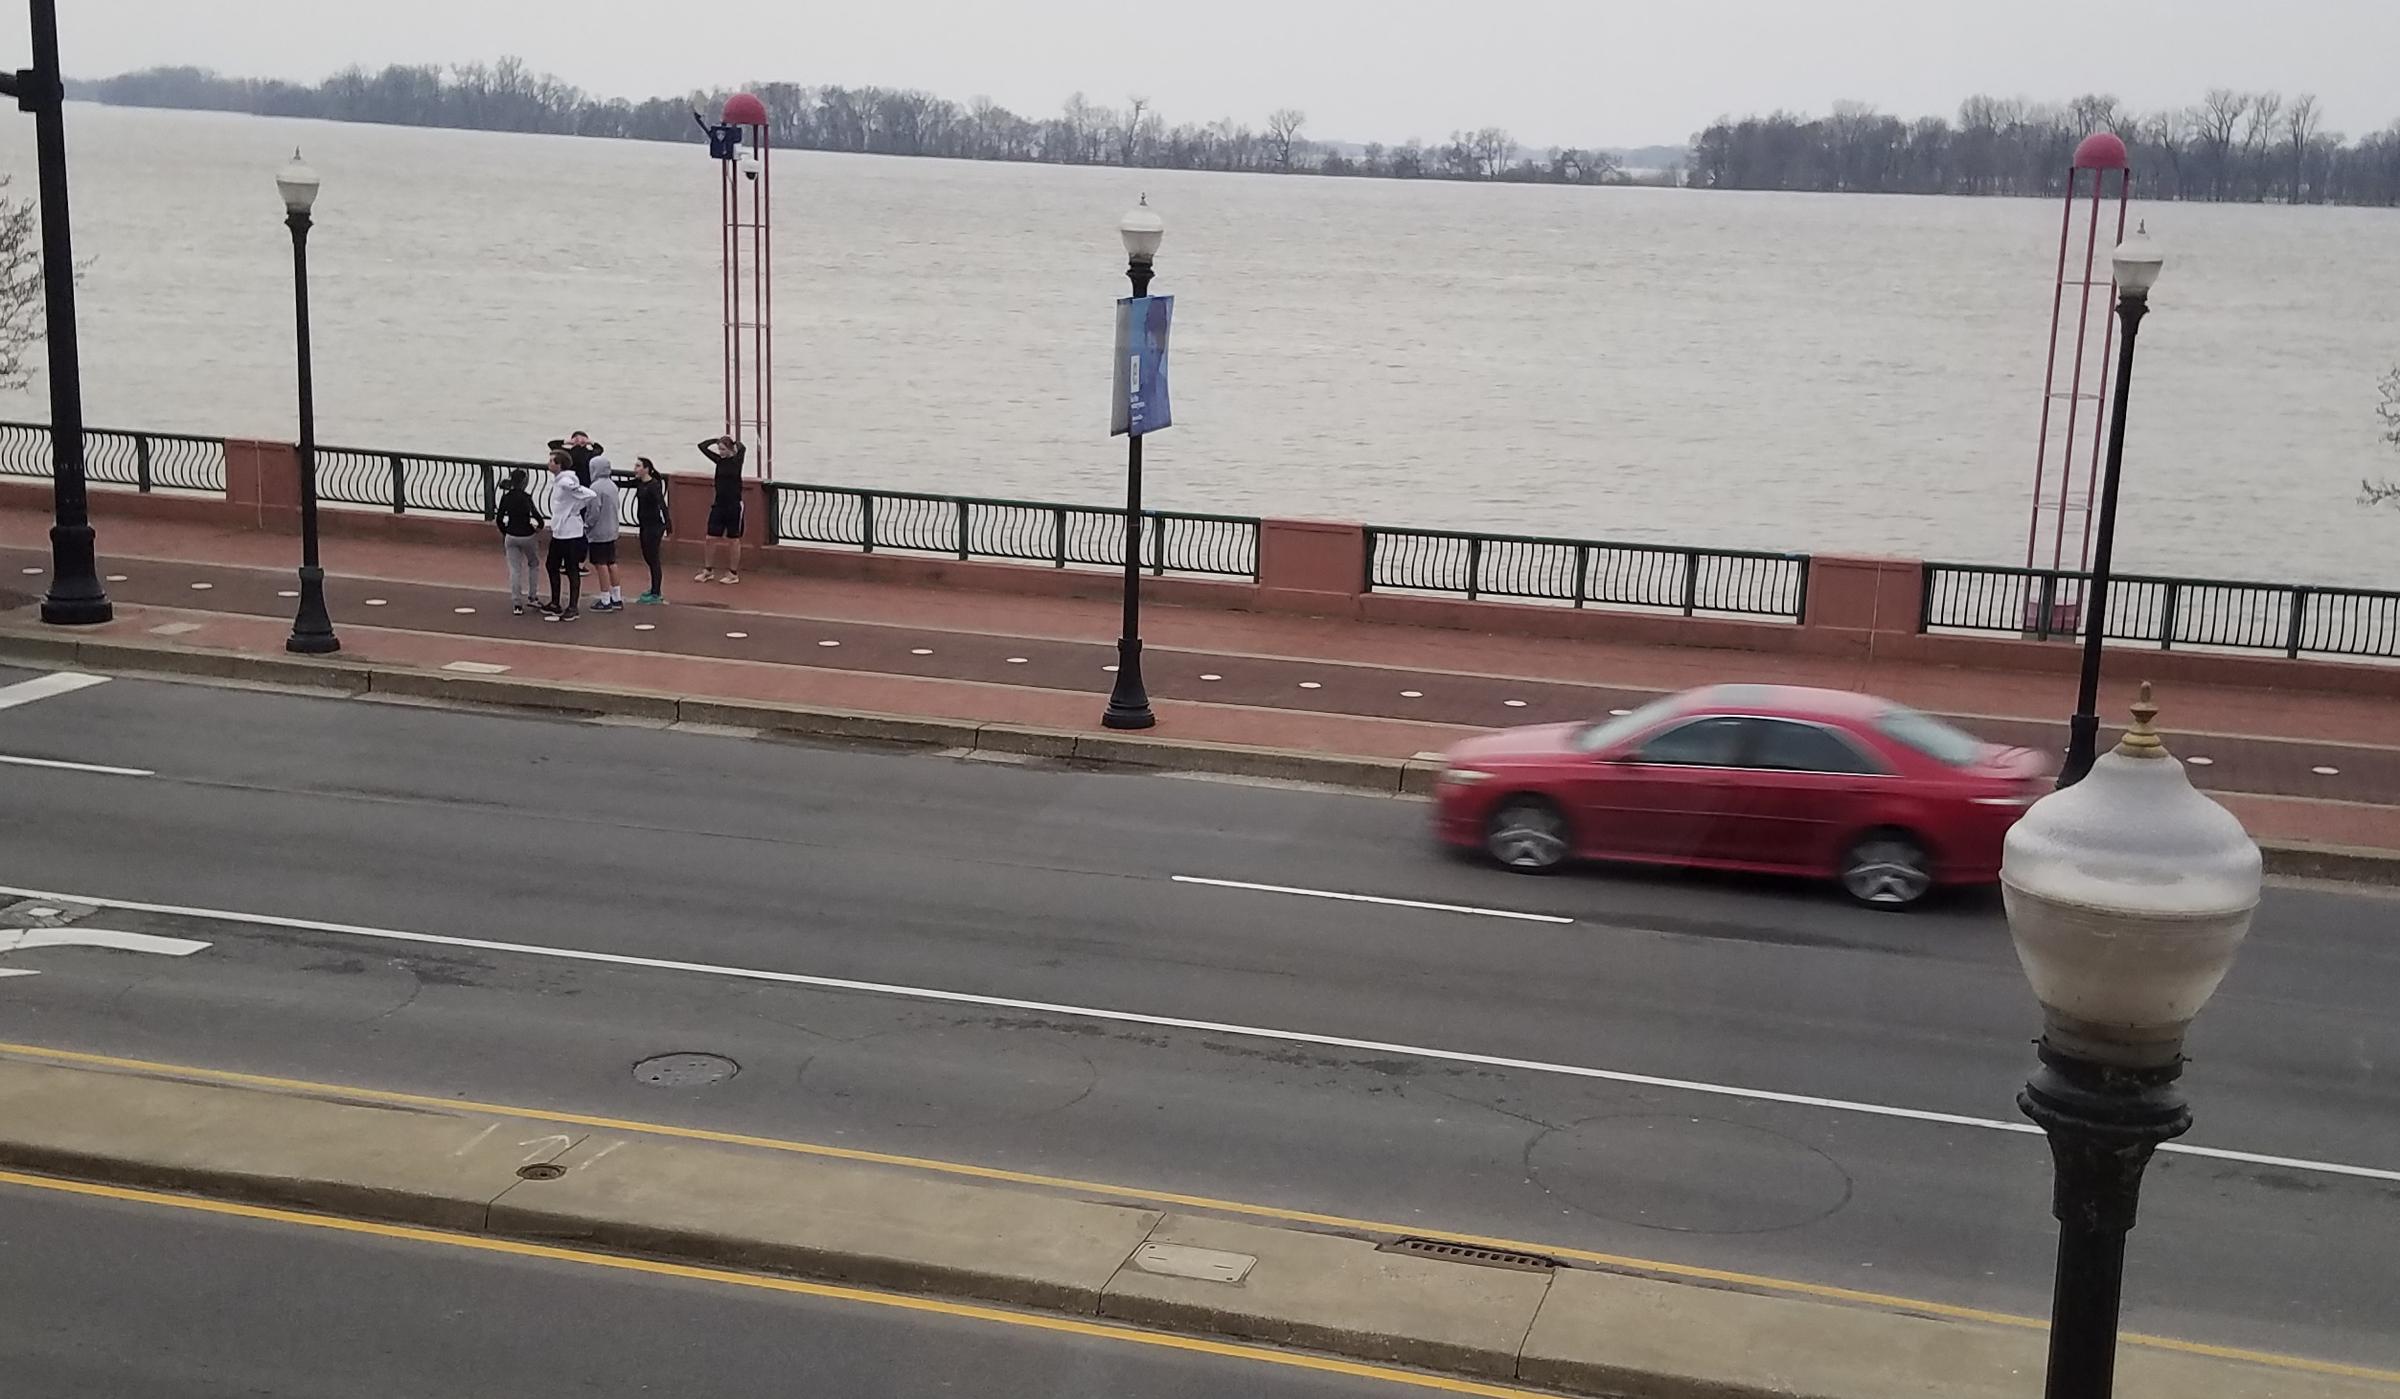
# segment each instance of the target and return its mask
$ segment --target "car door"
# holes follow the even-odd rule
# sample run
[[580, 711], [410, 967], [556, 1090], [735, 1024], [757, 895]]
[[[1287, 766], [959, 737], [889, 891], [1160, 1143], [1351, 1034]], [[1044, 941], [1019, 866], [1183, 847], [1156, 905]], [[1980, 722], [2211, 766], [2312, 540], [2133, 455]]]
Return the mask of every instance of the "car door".
[[1838, 839], [1857, 828], [1858, 813], [1880, 785], [1892, 780], [1883, 764], [1830, 726], [1792, 719], [1762, 718], [1754, 720], [1743, 773], [1729, 791], [1725, 827], [1729, 856], [1746, 864], [1815, 873], [1831, 867]]
[[1578, 830], [1584, 854], [1598, 857], [1677, 862], [1718, 860], [1725, 835], [1728, 795], [1738, 773], [1752, 720], [1738, 716], [1711, 715], [1685, 719], [1634, 741], [1627, 749], [1601, 757], [1579, 788]]

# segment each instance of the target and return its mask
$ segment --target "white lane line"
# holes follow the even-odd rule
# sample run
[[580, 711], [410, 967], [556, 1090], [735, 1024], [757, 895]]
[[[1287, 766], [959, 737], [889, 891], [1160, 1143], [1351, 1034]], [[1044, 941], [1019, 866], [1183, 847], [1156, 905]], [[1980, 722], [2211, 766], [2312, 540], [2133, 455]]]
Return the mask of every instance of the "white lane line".
[[80, 672], [65, 671], [36, 676], [7, 686], [0, 686], [0, 711], [105, 683], [110, 677]]
[[9, 765], [91, 773], [102, 775], [133, 777], [151, 777], [157, 775], [151, 770], [0, 754], [0, 765]]
[[[2039, 1135], [2034, 1124], [1574, 1065], [1308, 1032], [832, 977], [445, 935], [2, 886], [2, 896], [364, 939], [445, 946], [599, 964], [645, 968], [934, 1002], [1053, 1014], [1112, 1023], [1131, 1024], [1538, 1073], [2022, 1135]], [[2161, 1152], [2399, 1183], [2400, 1170], [2246, 1152], [2172, 1142], [2159, 1147]]]
[[1171, 876], [1171, 882], [1191, 885], [1397, 907], [1570, 926], [1576, 921], [1570, 917], [1474, 906], [1466, 906], [1369, 895], [1180, 875]]

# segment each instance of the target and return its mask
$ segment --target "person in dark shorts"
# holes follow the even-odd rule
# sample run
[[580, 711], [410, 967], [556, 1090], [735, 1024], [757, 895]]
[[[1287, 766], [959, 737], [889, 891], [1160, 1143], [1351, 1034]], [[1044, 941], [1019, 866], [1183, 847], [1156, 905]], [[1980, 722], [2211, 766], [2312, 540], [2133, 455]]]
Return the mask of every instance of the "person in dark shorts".
[[[707, 523], [704, 565], [694, 581], [734, 584], [739, 582], [738, 566], [745, 521], [742, 489], [746, 446], [730, 436], [722, 436], [697, 443], [699, 450], [712, 461], [714, 473], [714, 495]], [[724, 558], [724, 568], [718, 568], [719, 557]]]
[[617, 538], [620, 526], [619, 485], [604, 457], [595, 457], [592, 463], [593, 477], [588, 483], [592, 498], [583, 504], [589, 565], [597, 595], [593, 605], [594, 611], [619, 611], [625, 606], [618, 587], [617, 562]]
[[511, 471], [496, 501], [495, 522], [502, 537], [508, 572], [512, 615], [520, 615], [538, 599], [540, 523], [527, 484], [527, 473], [520, 468]]
[[[583, 505], [592, 498], [592, 491], [577, 478], [570, 455], [565, 450], [551, 453], [548, 509], [551, 537], [546, 563], [552, 596], [542, 610], [558, 621], [574, 621], [579, 615], [582, 567], [586, 550]], [[567, 601], [562, 609], [560, 602], [562, 580], [567, 586]]]
[[649, 571], [649, 590], [635, 599], [636, 604], [663, 604], [662, 541], [672, 531], [668, 484], [649, 458], [638, 457], [632, 479], [636, 503], [637, 527], [642, 558]]

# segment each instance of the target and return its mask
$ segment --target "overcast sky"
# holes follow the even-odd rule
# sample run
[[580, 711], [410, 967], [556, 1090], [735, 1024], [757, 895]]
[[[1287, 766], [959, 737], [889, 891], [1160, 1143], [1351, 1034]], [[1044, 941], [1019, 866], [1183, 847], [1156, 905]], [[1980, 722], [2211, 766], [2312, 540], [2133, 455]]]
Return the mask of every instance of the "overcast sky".
[[[1008, 0], [325, 0], [61, 0], [64, 67], [77, 77], [174, 62], [311, 82], [348, 63], [455, 62], [512, 53], [601, 95], [638, 97], [754, 79], [922, 87], [959, 100], [983, 93], [1025, 114], [1050, 114], [1074, 90], [1111, 105], [1143, 93], [1172, 121], [1232, 115], [1255, 123], [1278, 105], [1306, 110], [1310, 136], [1366, 141], [1440, 138], [1453, 129], [1498, 124], [1529, 145], [1679, 143], [1715, 116], [1784, 107], [1820, 111], [1838, 99], [1860, 99], [1905, 116], [1951, 112], [1970, 91], [2054, 99], [2099, 89], [2143, 108], [2188, 104], [2212, 84], [2320, 93], [2330, 127], [2354, 135], [2400, 118], [2400, 0], [1647, 0]], [[1, 0], [0, 65], [23, 61], [25, 0]]]

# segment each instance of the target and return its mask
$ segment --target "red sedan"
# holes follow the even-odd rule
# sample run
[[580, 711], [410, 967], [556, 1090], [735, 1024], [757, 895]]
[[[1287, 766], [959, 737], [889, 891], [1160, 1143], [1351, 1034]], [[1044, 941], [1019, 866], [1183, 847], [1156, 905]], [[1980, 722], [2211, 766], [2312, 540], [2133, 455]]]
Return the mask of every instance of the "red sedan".
[[1606, 722], [1533, 726], [1468, 739], [1447, 752], [1435, 794], [1439, 834], [1452, 845], [1479, 849], [1510, 870], [1546, 873], [1578, 857], [1832, 878], [1860, 903], [1893, 909], [1913, 904], [1937, 886], [1995, 883], [2006, 831], [2047, 787], [2047, 760], [2031, 750], [1990, 745], [1938, 719], [1875, 697], [1848, 692], [1768, 685], [1725, 685], [1676, 694]]

